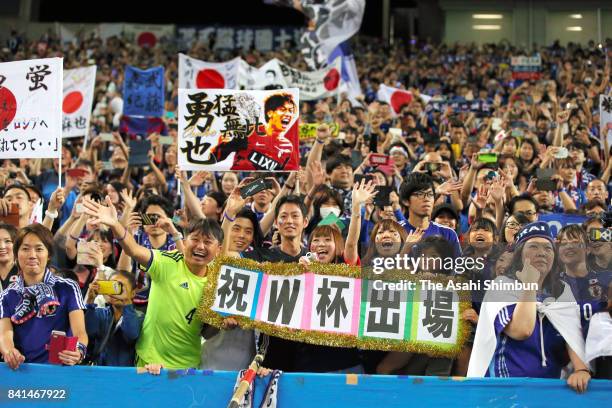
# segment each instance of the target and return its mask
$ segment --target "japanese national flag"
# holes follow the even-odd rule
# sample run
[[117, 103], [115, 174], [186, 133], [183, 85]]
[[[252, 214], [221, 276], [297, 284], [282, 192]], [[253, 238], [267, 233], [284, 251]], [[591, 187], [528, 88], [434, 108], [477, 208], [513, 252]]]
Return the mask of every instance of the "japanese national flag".
[[159, 43], [162, 38], [168, 39], [174, 37], [174, 26], [166, 24], [136, 24], [126, 23], [123, 27], [123, 33], [133, 40], [138, 46], [145, 48], [153, 48]]
[[64, 71], [62, 110], [63, 115], [62, 128], [62, 136], [65, 138], [84, 136], [88, 133], [93, 102], [96, 74], [96, 65], [74, 69]]
[[235, 58], [229, 61], [217, 63], [207, 62], [196, 59], [183, 54], [179, 54], [179, 88], [184, 89], [238, 89], [238, 73], [241, 63], [241, 58]]
[[404, 90], [397, 88], [391, 87], [381, 84], [378, 91], [377, 96], [378, 100], [389, 104], [394, 115], [398, 115], [400, 113], [403, 106], [411, 103], [413, 99], [413, 94], [409, 91]]

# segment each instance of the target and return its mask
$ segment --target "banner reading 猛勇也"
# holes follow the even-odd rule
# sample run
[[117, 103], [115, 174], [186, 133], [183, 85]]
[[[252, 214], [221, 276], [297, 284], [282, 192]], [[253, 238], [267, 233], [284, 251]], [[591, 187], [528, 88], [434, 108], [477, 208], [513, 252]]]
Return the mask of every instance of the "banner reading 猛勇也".
[[94, 94], [96, 74], [96, 65], [79, 68], [64, 71], [62, 111], [63, 111], [62, 130], [62, 134], [64, 138], [83, 136], [87, 134], [90, 122]]
[[[257, 328], [265, 333], [293, 340], [315, 344], [369, 349], [419, 352], [437, 356], [455, 357], [469, 335], [468, 322], [460, 318], [462, 312], [470, 306], [469, 295], [451, 290], [424, 288], [417, 284], [419, 277], [412, 276], [400, 282], [401, 286], [384, 286], [382, 281], [361, 279], [361, 268], [341, 264], [335, 265], [313, 264], [306, 268], [298, 264], [257, 263], [246, 259], [222, 258], [215, 261], [208, 270], [208, 281], [199, 310], [200, 318], [204, 322], [220, 328], [224, 316], [234, 316], [243, 328]], [[409, 281], [415, 282], [413, 290], [407, 286]]]
[[282, 89], [270, 91], [247, 91], [212, 89], [179, 89], [178, 164], [182, 170], [217, 171], [297, 171], [299, 167], [299, 139], [298, 135], [299, 93], [298, 89]]
[[63, 67], [61, 58], [50, 58], [0, 63], [0, 158], [55, 158], [59, 156], [59, 147], [62, 131], [62, 93]]

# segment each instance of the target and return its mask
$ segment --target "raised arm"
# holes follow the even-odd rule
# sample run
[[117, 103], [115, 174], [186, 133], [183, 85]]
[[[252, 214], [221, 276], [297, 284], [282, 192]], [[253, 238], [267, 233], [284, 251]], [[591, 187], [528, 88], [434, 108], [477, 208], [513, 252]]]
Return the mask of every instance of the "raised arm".
[[125, 252], [129, 256], [141, 265], [147, 266], [151, 260], [151, 250], [139, 245], [129, 233], [128, 235], [128, 230], [118, 221], [117, 212], [108, 196], [105, 205], [100, 204], [88, 199], [83, 202], [86, 214], [92, 217], [96, 223], [107, 225], [112, 231], [117, 240]]
[[375, 188], [371, 181], [366, 184], [363, 178], [360, 183], [355, 183], [352, 193], [352, 210], [350, 223], [344, 251], [344, 257], [347, 264], [352, 265], [356, 265], [359, 256], [358, 251], [358, 247], [361, 225], [361, 208], [366, 202], [374, 197], [376, 193]]
[[192, 216], [199, 219], [206, 218], [201, 208], [199, 199], [191, 189], [191, 187], [187, 179], [186, 173], [181, 171], [177, 166], [176, 173], [176, 177], [179, 181], [180, 185], [182, 188], [181, 192], [184, 194], [185, 206], [189, 211]]
[[[536, 290], [524, 290], [519, 301], [516, 305], [512, 318], [504, 330], [505, 334], [515, 340], [521, 341], [530, 337], [535, 329], [537, 313], [536, 304]], [[538, 283], [540, 275], [540, 273], [535, 267], [530, 264], [527, 258], [522, 271], [517, 272], [517, 276], [520, 281], [524, 283]]]

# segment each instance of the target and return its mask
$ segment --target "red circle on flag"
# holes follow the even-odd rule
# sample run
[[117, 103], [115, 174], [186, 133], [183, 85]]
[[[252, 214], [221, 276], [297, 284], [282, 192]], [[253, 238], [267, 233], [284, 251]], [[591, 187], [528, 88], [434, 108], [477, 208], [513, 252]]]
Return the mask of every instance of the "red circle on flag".
[[337, 69], [333, 68], [326, 75], [324, 79], [324, 85], [327, 90], [330, 91], [337, 88], [340, 81], [340, 75]]
[[16, 99], [14, 95], [8, 88], [4, 87], [0, 87], [0, 130], [5, 129], [13, 120], [16, 114], [17, 106]]
[[146, 47], [151, 48], [155, 46], [157, 41], [156, 37], [153, 33], [149, 32], [144, 32], [140, 34], [139, 35], [137, 39], [137, 44], [141, 47]]
[[395, 113], [399, 113], [404, 105], [410, 104], [412, 100], [412, 94], [408, 92], [402, 91], [395, 91], [391, 96], [390, 103]]
[[225, 81], [223, 75], [217, 71], [213, 69], [202, 69], [197, 73], [196, 80], [196, 87], [199, 89], [221, 89], [225, 88]]
[[71, 114], [77, 111], [81, 106], [83, 102], [83, 96], [81, 92], [77, 91], [74, 91], [69, 93], [64, 97], [62, 107], [63, 112], [67, 114]]

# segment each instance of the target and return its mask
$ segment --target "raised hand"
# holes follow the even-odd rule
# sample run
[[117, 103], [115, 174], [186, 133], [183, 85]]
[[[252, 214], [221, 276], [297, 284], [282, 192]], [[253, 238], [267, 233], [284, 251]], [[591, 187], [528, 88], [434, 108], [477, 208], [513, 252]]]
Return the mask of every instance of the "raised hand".
[[352, 191], [352, 202], [354, 206], [360, 206], [365, 203], [376, 195], [375, 187], [371, 181], [365, 184], [365, 179], [362, 179], [359, 183], [355, 183], [354, 187]]
[[112, 203], [109, 197], [107, 195], [106, 200], [106, 205], [100, 204], [87, 198], [83, 200], [84, 209], [86, 214], [92, 217], [95, 222], [106, 225], [110, 227], [114, 225], [118, 222], [117, 213], [116, 209]]
[[476, 198], [473, 202], [476, 207], [481, 210], [485, 207], [489, 194], [489, 187], [484, 184], [483, 184], [479, 187]]
[[461, 191], [463, 184], [463, 182], [459, 180], [448, 180], [436, 187], [436, 194], [439, 195], [449, 195], [453, 193], [453, 192], [457, 192]]
[[238, 185], [232, 192], [228, 198], [226, 203], [225, 210], [229, 217], [234, 218], [237, 213], [246, 205], [246, 201], [241, 195], [240, 189], [243, 185]]
[[326, 174], [322, 167], [322, 165], [320, 162], [316, 162], [308, 165], [308, 169], [307, 169], [311, 174], [314, 187], [319, 186], [324, 184], [326, 179]]
[[128, 217], [127, 223], [126, 227], [127, 227], [129, 232], [133, 235], [142, 225], [142, 220], [139, 213], [137, 212], [131, 212]]
[[516, 272], [516, 276], [521, 282], [526, 284], [529, 283], [539, 283], [540, 275], [540, 271], [531, 264], [528, 258], [526, 258], [524, 263], [523, 270]]
[[123, 200], [124, 204], [124, 209], [130, 209], [130, 210], [135, 208], [137, 204], [137, 201], [132, 192], [126, 188], [126, 189], [121, 190], [120, 195]]
[[50, 200], [48, 208], [52, 212], [57, 210], [61, 208], [63, 205], [65, 201], [65, 197], [64, 192], [62, 188], [58, 187], [52, 194]]
[[407, 243], [411, 243], [412, 244], [420, 242], [424, 235], [425, 231], [424, 229], [418, 228], [416, 230], [410, 231], [407, 237], [405, 242]]

